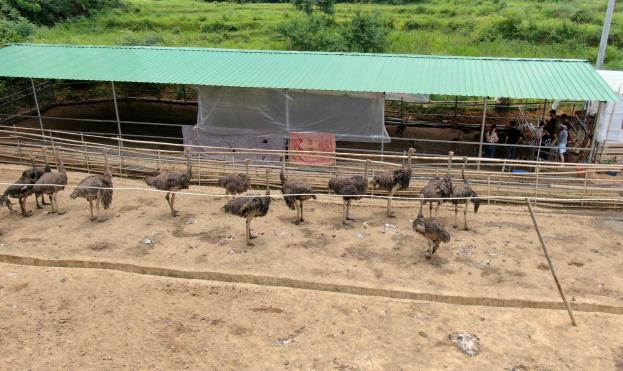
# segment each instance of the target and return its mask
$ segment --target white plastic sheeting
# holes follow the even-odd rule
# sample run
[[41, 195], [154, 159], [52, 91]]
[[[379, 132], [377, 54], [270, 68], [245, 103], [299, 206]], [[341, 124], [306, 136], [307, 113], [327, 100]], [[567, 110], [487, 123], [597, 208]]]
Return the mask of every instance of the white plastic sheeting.
[[213, 135], [193, 126], [183, 126], [182, 131], [184, 140], [184, 144], [211, 147], [219, 147], [217, 148], [195, 148], [194, 152], [205, 152], [203, 156], [209, 158], [233, 162], [237, 163], [248, 159], [253, 162], [266, 161], [280, 161], [279, 154], [272, 155], [268, 154], [240, 153], [246, 151], [242, 150], [246, 148], [265, 150], [274, 150], [283, 151], [286, 147], [287, 140], [278, 135], [266, 135], [262, 136], [252, 135]]
[[[597, 136], [597, 141], [602, 143], [606, 141], [609, 143], [623, 143], [623, 101], [615, 102], [601, 103], [601, 112], [598, 125]], [[623, 100], [623, 71], [610, 71], [600, 70], [597, 71], [613, 90], [618, 93], [619, 98]]]
[[336, 134], [336, 140], [363, 142], [389, 143], [389, 137], [384, 126], [384, 95], [375, 93], [357, 93], [284, 90], [198, 86], [198, 102], [199, 108], [197, 126], [203, 134], [221, 136], [273, 136], [287, 138], [289, 132], [319, 132]]

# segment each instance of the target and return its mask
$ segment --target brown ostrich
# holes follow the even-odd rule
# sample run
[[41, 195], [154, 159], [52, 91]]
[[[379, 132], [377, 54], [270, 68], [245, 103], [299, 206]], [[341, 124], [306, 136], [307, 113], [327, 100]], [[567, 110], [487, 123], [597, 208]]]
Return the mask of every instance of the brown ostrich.
[[395, 217], [395, 213], [392, 211], [391, 206], [392, 198], [397, 191], [408, 189], [412, 174], [412, 155], [416, 149], [410, 148], [408, 152], [408, 165], [406, 169], [403, 162], [403, 168], [394, 170], [384, 174], [374, 175], [372, 182], [373, 188], [378, 188], [389, 192], [387, 206], [387, 217]]
[[[103, 175], [92, 175], [85, 178], [79, 183], [69, 197], [73, 199], [80, 197], [84, 198], [89, 202], [90, 208], [90, 215], [91, 221], [98, 220], [96, 221], [102, 222], [106, 220], [105, 218], [100, 218], [100, 202], [105, 210], [109, 208], [112, 202], [113, 192], [112, 174], [109, 165], [107, 152], [103, 150], [103, 154], [105, 162], [105, 171]], [[95, 202], [97, 213], [95, 217], [93, 214], [93, 202]]]
[[251, 234], [251, 222], [256, 217], [263, 217], [268, 213], [271, 201], [270, 195], [269, 174], [269, 169], [266, 169], [266, 192], [264, 196], [258, 195], [245, 196], [232, 199], [223, 206], [223, 209], [226, 213], [246, 218], [246, 244], [249, 246], [255, 246], [250, 240], [256, 237]]
[[452, 190], [452, 197], [464, 197], [464, 199], [453, 199], [452, 204], [454, 205], [455, 211], [454, 228], [457, 228], [458, 210], [458, 204], [465, 204], [465, 207], [463, 211], [464, 215], [464, 230], [468, 230], [467, 219], [467, 213], [468, 205], [471, 201], [474, 205], [474, 213], [476, 214], [479, 208], [480, 204], [480, 200], [476, 192], [472, 189], [467, 180], [464, 173], [467, 161], [467, 157], [464, 157], [461, 171], [461, 175], [463, 182], [458, 184], [454, 184]]
[[246, 160], [245, 163], [246, 170], [246, 174], [240, 173], [232, 174], [228, 174], [219, 178], [217, 182], [217, 186], [224, 188], [226, 192], [226, 195], [231, 195], [235, 199], [235, 195], [244, 193], [248, 191], [251, 186], [251, 182], [249, 174], [249, 160]]
[[178, 190], [188, 189], [192, 178], [192, 163], [189, 153], [186, 154], [187, 162], [187, 167], [186, 171], [165, 171], [156, 176], [146, 177], [145, 181], [147, 185], [158, 190], [167, 191], [165, 198], [170, 208], [172, 217], [178, 216], [178, 211], [174, 210], [174, 205], [176, 193]]
[[287, 179], [286, 170], [285, 155], [283, 155], [282, 160], [280, 176], [281, 184], [281, 190], [284, 195], [284, 200], [289, 209], [297, 211], [297, 219], [293, 222], [297, 225], [304, 221], [303, 214], [303, 202], [311, 198], [316, 199], [316, 195], [312, 195], [314, 191], [312, 187], [303, 181]]
[[420, 208], [417, 218], [413, 221], [412, 226], [415, 231], [425, 237], [432, 245], [432, 251], [427, 248], [425, 254], [426, 258], [430, 259], [437, 250], [441, 242], [447, 243], [450, 241], [451, 237], [441, 222], [437, 218], [431, 217], [424, 218], [422, 211], [422, 208]]
[[447, 175], [442, 177], [436, 177], [431, 180], [424, 186], [420, 192], [420, 208], [421, 210], [424, 204], [429, 203], [429, 216], [432, 216], [432, 212], [433, 202], [436, 202], [435, 212], [435, 216], [438, 216], [438, 211], [440, 206], [443, 202], [443, 198], [448, 198], [452, 196], [452, 190], [453, 186], [451, 176], [451, 168], [453, 152], [449, 152]]
[[[57, 193], [64, 189], [67, 184], [67, 175], [62, 158], [59, 156], [60, 165], [58, 167], [57, 172], [46, 172], [41, 175], [34, 185], [34, 190], [35, 194], [41, 194], [42, 200], [44, 195], [48, 195], [51, 202], [51, 213], [56, 213], [60, 215], [65, 214], [65, 212], [58, 209]], [[43, 150], [46, 157], [46, 164], [47, 162], [47, 154], [45, 148]]]
[[28, 211], [25, 203], [27, 198], [34, 193], [33, 185], [36, 181], [36, 169], [34, 156], [30, 156], [33, 168], [28, 171], [24, 171], [19, 179], [13, 184], [8, 187], [3, 194], [3, 199], [13, 198], [18, 199], [21, 211], [22, 217], [30, 217], [32, 214], [32, 210]]
[[355, 220], [349, 216], [349, 211], [352, 200], [359, 200], [367, 193], [368, 183], [368, 172], [369, 160], [366, 160], [364, 170], [364, 176], [360, 175], [349, 177], [334, 177], [330, 179], [328, 185], [329, 189], [337, 194], [342, 196], [344, 201], [343, 206], [343, 212], [342, 225], [348, 225], [347, 220]]

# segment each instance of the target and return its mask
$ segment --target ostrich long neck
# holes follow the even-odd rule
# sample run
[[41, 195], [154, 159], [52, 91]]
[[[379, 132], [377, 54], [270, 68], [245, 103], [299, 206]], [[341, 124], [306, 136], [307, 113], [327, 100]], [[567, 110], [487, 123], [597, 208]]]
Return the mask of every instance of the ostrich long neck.
[[282, 185], [287, 181], [286, 171], [285, 158], [283, 158], [282, 161], [281, 169], [280, 174], [280, 178]]
[[269, 176], [269, 172], [267, 168], [266, 177], [266, 195], [270, 195], [270, 189]]
[[190, 178], [191, 175], [192, 177], [192, 162], [190, 156], [191, 155], [187, 155], [187, 171], [186, 171]]
[[104, 176], [110, 179], [111, 177], [112, 179], [112, 173], [111, 173], [109, 164], [108, 157], [105, 153], [104, 155], [105, 165], [105, 171]]

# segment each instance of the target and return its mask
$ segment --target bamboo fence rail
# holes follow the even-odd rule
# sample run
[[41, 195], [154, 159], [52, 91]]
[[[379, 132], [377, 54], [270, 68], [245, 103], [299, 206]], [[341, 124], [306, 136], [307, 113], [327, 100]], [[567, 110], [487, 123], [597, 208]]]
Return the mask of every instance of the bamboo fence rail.
[[[38, 164], [43, 164], [42, 148], [47, 147], [63, 159], [67, 170], [97, 173], [103, 172], [103, 150], [108, 150], [111, 167], [114, 176], [138, 178], [157, 173], [161, 169], [182, 169], [186, 166], [185, 153], [190, 153], [193, 165], [193, 183], [213, 186], [221, 175], [234, 172], [246, 172], [244, 156], [252, 157], [259, 154], [279, 156], [283, 151], [273, 151], [238, 148], [233, 153], [231, 148], [190, 146], [180, 144], [120, 139], [53, 130], [46, 130], [45, 136], [33, 129], [3, 127], [0, 131], [0, 162], [29, 166], [29, 155], [35, 155]], [[514, 198], [502, 201], [512, 203], [525, 203], [524, 197], [539, 197], [548, 199], [538, 203], [542, 206], [554, 206], [604, 208], [623, 208], [623, 178], [607, 176], [607, 172], [622, 172], [623, 166], [616, 164], [591, 164], [559, 163], [467, 157], [465, 175], [476, 192], [483, 197], [504, 196]], [[364, 164], [368, 159], [371, 167], [369, 174], [378, 174], [395, 169], [406, 159], [405, 155], [384, 155], [372, 154], [333, 152], [304, 152], [305, 156], [335, 159], [335, 165], [320, 167], [288, 163], [288, 173], [290, 177], [306, 180], [318, 193], [328, 193], [327, 180], [336, 174], [342, 176], [362, 174]], [[421, 188], [434, 176], [445, 175], [449, 160], [452, 161], [451, 176], [459, 182], [463, 157], [455, 156], [450, 160], [449, 156], [417, 156], [413, 157], [414, 170], [410, 188], [398, 193], [402, 197], [417, 197]], [[271, 184], [278, 188], [280, 162], [252, 160], [249, 165], [249, 173], [253, 185], [258, 187], [265, 184], [263, 168], [272, 167]], [[238, 160], [233, 161], [211, 158], [216, 155], [226, 157], [235, 156]], [[370, 189], [369, 193], [380, 196], [387, 195], [385, 191]], [[57, 158], [50, 156], [51, 165], [57, 166]], [[513, 173], [509, 169], [521, 169], [527, 172]], [[567, 201], [576, 199], [583, 200], [574, 204]], [[480, 161], [481, 170], [475, 170]], [[289, 154], [301, 154], [292, 150]]]

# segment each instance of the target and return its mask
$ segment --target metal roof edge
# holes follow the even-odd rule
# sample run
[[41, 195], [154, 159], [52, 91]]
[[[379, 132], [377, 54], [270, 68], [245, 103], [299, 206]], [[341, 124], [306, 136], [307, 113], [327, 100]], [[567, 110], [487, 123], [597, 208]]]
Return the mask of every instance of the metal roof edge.
[[325, 55], [353, 57], [358, 56], [368, 57], [397, 58], [432, 59], [484, 60], [504, 61], [549, 62], [557, 62], [590, 63], [585, 59], [543, 58], [511, 57], [477, 56], [453, 56], [412, 54], [372, 53], [336, 52], [308, 51], [280, 50], [242, 49], [215, 48], [193, 47], [159, 46], [141, 46], [119, 45], [92, 45], [70, 44], [17, 43], [10, 43], [4, 45], [5, 47], [12, 46], [24, 46], [39, 47], [62, 48], [109, 49], [131, 49], [163, 50], [190, 51], [219, 52], [242, 53], [273, 54], [291, 54], [314, 55]]

